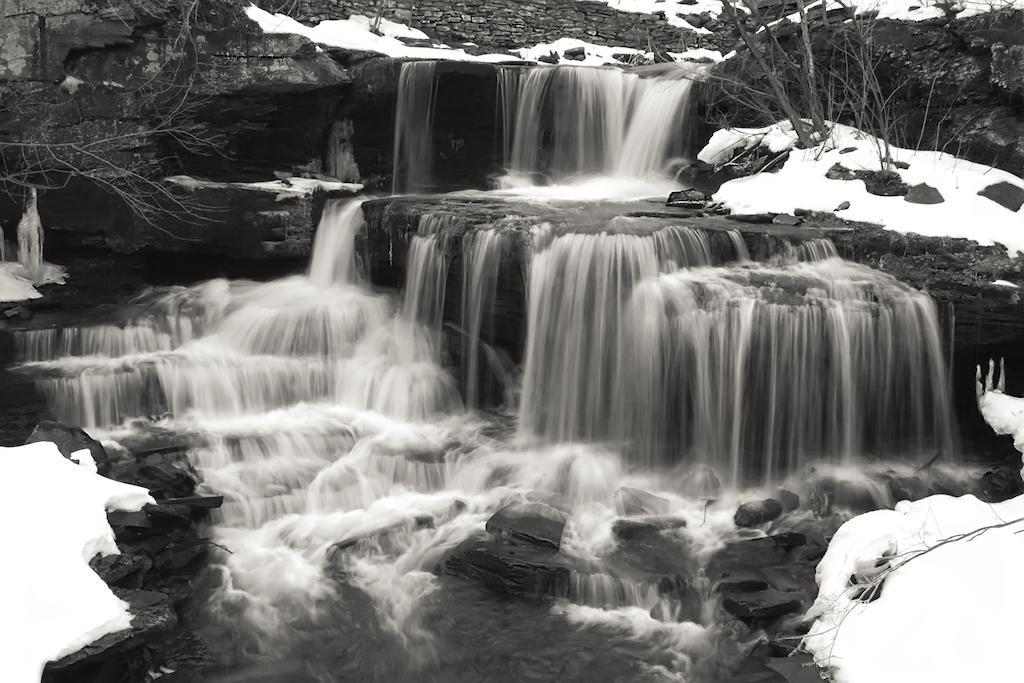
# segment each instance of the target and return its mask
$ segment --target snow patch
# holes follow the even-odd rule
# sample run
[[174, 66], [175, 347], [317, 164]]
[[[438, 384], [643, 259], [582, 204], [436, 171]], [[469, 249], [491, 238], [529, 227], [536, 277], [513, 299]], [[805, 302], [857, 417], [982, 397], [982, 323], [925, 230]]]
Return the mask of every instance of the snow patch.
[[371, 27], [374, 21], [364, 16], [354, 15], [344, 20], [327, 20], [319, 22], [316, 26], [307, 26], [284, 14], [272, 14], [253, 5], [246, 7], [246, 15], [258, 24], [265, 33], [301, 35], [316, 43], [350, 50], [380, 53], [394, 58], [433, 59], [457, 61], [502, 62], [516, 61], [515, 57], [505, 54], [472, 55], [462, 50], [443, 47], [417, 47], [406, 45], [399, 38], [427, 40], [426, 34], [402, 24], [381, 19], [378, 29], [383, 35], [372, 32]]
[[127, 604], [117, 598], [87, 563], [95, 554], [118, 554], [114, 536], [105, 516], [108, 510], [139, 511], [145, 504], [154, 502], [146, 489], [113, 481], [63, 457], [53, 443], [40, 442], [12, 448], [0, 448], [0, 468], [9, 484], [0, 498], [0, 519], [6, 519], [4, 543], [14, 553], [5, 560], [0, 596], [5, 622], [13, 626], [4, 638], [8, 654], [4, 658], [4, 679], [16, 683], [39, 681], [45, 664], [72, 653], [104, 635], [131, 627]]
[[[1009, 681], [1018, 678], [1016, 659], [1008, 654], [1016, 651], [1019, 639], [1016, 626], [1024, 604], [1024, 591], [1019, 590], [1019, 569], [1024, 558], [1024, 522], [1013, 522], [1024, 517], [1024, 497], [989, 505], [970, 495], [957, 498], [937, 494], [916, 502], [901, 501], [894, 510], [872, 511], [849, 520], [837, 531], [816, 571], [819, 593], [806, 618], [815, 619], [803, 643], [821, 667], [831, 668], [834, 683], [869, 683], [879, 681], [927, 681], [931, 683], [960, 683], [964, 681]], [[877, 571], [876, 563], [890, 561], [878, 599], [866, 603], [855, 598], [861, 588], [850, 586], [851, 575]], [[1006, 527], [978, 532], [980, 528], [1006, 523]], [[943, 541], [963, 535], [967, 537], [947, 543]]]
[[[621, 46], [617, 47], [599, 46], [576, 38], [561, 38], [550, 43], [541, 43], [532, 47], [520, 48], [513, 50], [525, 60], [536, 61], [553, 54], [558, 57], [560, 64], [588, 66], [600, 66], [609, 63], [619, 63], [614, 55], [636, 55], [647, 56], [645, 52], [635, 49]], [[568, 50], [580, 49], [584, 50], [585, 58], [581, 60], [568, 58], [563, 54]]]
[[188, 176], [170, 176], [166, 181], [192, 190], [204, 188], [230, 187], [243, 190], [276, 192], [279, 196], [308, 196], [318, 191], [357, 193], [363, 189], [363, 184], [296, 177], [291, 177], [285, 180], [262, 181], [245, 183], [239, 182], [225, 182], [201, 180]]
[[1013, 212], [977, 193], [1000, 180], [1024, 188], [1024, 180], [1004, 171], [960, 159], [944, 152], [918, 151], [889, 146], [888, 155], [897, 166], [890, 168], [908, 185], [926, 184], [938, 190], [945, 201], [937, 204], [919, 204], [905, 201], [902, 196], [884, 197], [869, 193], [861, 180], [833, 180], [826, 177], [828, 170], [837, 163], [848, 170], [882, 171], [881, 157], [885, 155], [884, 141], [845, 125], [835, 125], [828, 140], [810, 149], [796, 149], [797, 138], [789, 122], [781, 122], [764, 128], [719, 130], [698, 154], [700, 160], [717, 165], [726, 164], [735, 154], [735, 150], [764, 146], [774, 153], [790, 150], [789, 158], [778, 171], [734, 179], [722, 185], [714, 198], [736, 213], [792, 213], [797, 209], [832, 212], [845, 201], [851, 205], [841, 213], [844, 219], [874, 223], [894, 231], [928, 236], [966, 238], [983, 245], [1001, 244], [1013, 255], [1024, 250], [1024, 211]]

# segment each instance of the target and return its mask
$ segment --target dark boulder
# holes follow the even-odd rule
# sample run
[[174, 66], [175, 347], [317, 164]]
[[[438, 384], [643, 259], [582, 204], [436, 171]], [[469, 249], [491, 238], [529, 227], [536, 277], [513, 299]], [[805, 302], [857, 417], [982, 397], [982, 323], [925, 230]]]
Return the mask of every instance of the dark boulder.
[[756, 527], [767, 523], [779, 517], [785, 511], [781, 502], [771, 498], [759, 501], [744, 503], [739, 506], [734, 516], [734, 522], [737, 527]]
[[146, 487], [156, 499], [188, 497], [194, 493], [197, 485], [198, 477], [184, 450], [166, 453], [160, 452], [143, 457], [139, 463], [134, 483]]
[[799, 508], [801, 501], [799, 495], [785, 488], [779, 488], [776, 493], [776, 497], [782, 506], [784, 512], [791, 512]]
[[978, 195], [985, 197], [1014, 212], [1018, 211], [1024, 203], [1024, 188], [1004, 181], [1002, 181], [986, 187], [979, 191]]
[[709, 199], [708, 195], [701, 191], [696, 189], [688, 189], [670, 193], [665, 206], [684, 208], [702, 208], [707, 204]]
[[628, 541], [649, 539], [663, 531], [685, 527], [687, 522], [683, 519], [664, 517], [637, 520], [629, 519], [617, 519], [612, 526], [612, 533], [621, 540]]
[[90, 567], [99, 575], [102, 580], [110, 586], [117, 586], [127, 588], [140, 588], [148, 573], [153, 565], [153, 561], [143, 553], [135, 551], [129, 548], [121, 548], [121, 554], [103, 556], [98, 554], [90, 562]]
[[904, 197], [904, 201], [912, 203], [929, 205], [943, 203], [945, 200], [939, 191], [935, 188], [925, 183], [920, 183], [910, 187]]
[[723, 600], [723, 606], [726, 611], [741, 620], [749, 623], [756, 622], [762, 622], [786, 615], [802, 611], [802, 594], [770, 590], [763, 590], [749, 593], [731, 593], [726, 595]]
[[577, 61], [582, 61], [586, 59], [586, 51], [584, 47], [580, 46], [567, 49], [562, 52], [565, 58]]
[[104, 474], [109, 459], [106, 451], [100, 442], [94, 439], [80, 428], [53, 421], [42, 421], [35, 428], [26, 441], [26, 443], [44, 442], [53, 442], [64, 457], [71, 459], [72, 454], [80, 450], [88, 450], [96, 464], [100, 474]]
[[571, 574], [576, 565], [571, 559], [552, 549], [518, 542], [510, 538], [489, 538], [481, 534], [468, 538], [454, 548], [445, 560], [443, 568], [446, 573], [475, 580], [494, 592], [507, 596], [535, 598], [567, 595]]
[[1024, 494], [1024, 481], [1022, 481], [1020, 470], [1008, 467], [1004, 467], [988, 471], [981, 478], [980, 487], [983, 500], [993, 503], [1002, 502], [1011, 498]]
[[786, 214], [778, 214], [772, 217], [772, 223], [778, 225], [783, 225], [794, 226], [802, 224], [802, 219], [794, 215]]
[[496, 512], [486, 523], [486, 531], [503, 536], [509, 536], [533, 545], [549, 547], [555, 550], [559, 549], [567, 517], [564, 512], [546, 503], [534, 502], [521, 502], [508, 505]]

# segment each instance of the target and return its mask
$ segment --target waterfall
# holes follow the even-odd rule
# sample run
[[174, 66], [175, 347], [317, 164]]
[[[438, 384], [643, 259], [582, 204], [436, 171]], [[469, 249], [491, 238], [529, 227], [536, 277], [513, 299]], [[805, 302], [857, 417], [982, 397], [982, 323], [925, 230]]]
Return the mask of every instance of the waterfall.
[[[836, 259], [771, 266], [755, 264], [703, 269], [711, 262], [705, 250], [692, 251], [670, 268], [650, 237], [630, 235], [564, 235], [535, 255], [531, 270], [529, 333], [520, 417], [523, 435], [558, 441], [581, 438], [624, 444], [634, 462], [645, 467], [667, 466], [682, 459], [708, 463], [734, 485], [778, 480], [813, 458], [830, 457], [849, 462], [860, 456], [953, 451], [951, 408], [935, 307], [930, 298], [877, 271]], [[834, 248], [817, 242], [806, 249], [808, 257], [834, 253]]]
[[356, 278], [355, 257], [355, 237], [364, 224], [361, 200], [328, 200], [324, 206], [313, 244], [313, 249], [309, 269], [309, 277], [312, 282], [322, 287], [353, 282]]
[[468, 407], [479, 407], [481, 403], [480, 391], [482, 379], [480, 370], [483, 350], [481, 336], [486, 318], [492, 315], [501, 256], [502, 238], [500, 231], [491, 229], [467, 232], [463, 239], [463, 272], [461, 321], [466, 349], [463, 355], [463, 381], [465, 401]]
[[436, 63], [431, 61], [402, 62], [398, 86], [394, 139], [392, 186], [392, 192], [420, 192], [431, 188], [433, 167], [433, 119], [436, 89], [435, 74]]
[[[710, 265], [715, 258], [709, 236], [701, 230], [669, 226], [647, 234], [611, 233], [582, 234], [572, 233], [556, 236], [536, 253], [530, 266], [527, 340], [519, 427], [524, 436], [541, 435], [556, 441], [602, 437], [613, 420], [611, 396], [617, 383], [618, 359], [623, 353], [628, 333], [625, 306], [634, 287], [643, 280], [656, 276], [662, 268]], [[636, 225], [635, 220], [619, 219], [610, 227], [626, 231]], [[730, 252], [731, 241], [722, 247]]]
[[680, 70], [648, 78], [621, 69], [539, 66], [524, 69], [516, 79], [508, 70], [499, 70], [499, 100], [503, 109], [505, 165], [513, 177], [530, 177], [536, 174], [546, 175], [556, 181], [594, 174], [640, 178], [665, 175], [672, 155], [684, 152], [677, 141], [686, 128], [692, 80], [700, 77], [700, 73]]

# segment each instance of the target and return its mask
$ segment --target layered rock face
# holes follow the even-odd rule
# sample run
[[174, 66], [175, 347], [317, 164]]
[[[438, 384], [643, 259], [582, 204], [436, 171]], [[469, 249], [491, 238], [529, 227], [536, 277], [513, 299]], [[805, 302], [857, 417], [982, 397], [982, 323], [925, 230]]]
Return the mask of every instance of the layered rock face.
[[[700, 37], [694, 32], [671, 25], [663, 15], [623, 12], [601, 2], [580, 2], [576, 0], [520, 0], [513, 2], [498, 0], [394, 0], [382, 3], [371, 0], [300, 0], [290, 15], [310, 23], [357, 14], [373, 17], [380, 16], [412, 26], [435, 38], [452, 43], [471, 42], [484, 47], [507, 49], [549, 42], [564, 37], [576, 38], [599, 44], [645, 48], [649, 42], [664, 50], [680, 50], [704, 40], [710, 47], [715, 43], [712, 36]], [[714, 31], [718, 22], [709, 18], [712, 24], [706, 27]], [[694, 16], [695, 25], [706, 25]]]
[[0, 75], [3, 98], [0, 107], [0, 153], [13, 180], [6, 185], [13, 195], [0, 208], [0, 217], [8, 227], [16, 221], [19, 182], [47, 186], [40, 194], [39, 209], [48, 233], [55, 233], [55, 243], [94, 244], [127, 252], [144, 247], [177, 251], [201, 251], [251, 257], [290, 254], [292, 236], [314, 225], [320, 202], [302, 193], [248, 192], [240, 203], [237, 191], [216, 194], [162, 182], [165, 176], [183, 174], [228, 181], [273, 180], [275, 171], [322, 170], [322, 153], [340, 91], [351, 79], [346, 70], [302, 37], [264, 34], [239, 11], [243, 3], [209, 0], [191, 6], [134, 0], [110, 3], [76, 1], [6, 3], [5, 40]]

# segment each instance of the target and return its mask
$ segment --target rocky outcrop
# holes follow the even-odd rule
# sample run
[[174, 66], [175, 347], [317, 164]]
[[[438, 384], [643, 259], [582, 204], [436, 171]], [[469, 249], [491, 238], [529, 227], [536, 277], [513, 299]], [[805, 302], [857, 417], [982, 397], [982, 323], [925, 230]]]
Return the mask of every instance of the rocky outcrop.
[[[182, 174], [222, 181], [270, 181], [277, 175], [319, 175], [325, 171], [324, 152], [340, 94], [351, 80], [346, 69], [300, 36], [266, 35], [240, 11], [245, 4], [231, 0], [209, 0], [171, 5], [140, 0], [96, 3], [85, 0], [55, 2], [5, 2], [7, 39], [0, 69], [0, 127], [5, 132], [0, 146], [15, 199], [22, 181], [42, 186], [39, 207], [45, 228], [69, 233], [67, 242], [131, 251], [143, 248], [201, 251], [244, 257], [290, 256], [307, 250], [290, 235], [298, 228], [309, 232], [317, 203], [275, 202], [275, 196], [240, 195], [230, 186], [206, 186], [193, 193], [165, 185], [163, 177]], [[7, 197], [0, 204], [0, 220], [11, 226], [20, 206]]]
[[96, 462], [99, 474], [120, 481], [146, 487], [157, 501], [136, 512], [110, 512], [107, 516], [121, 554], [94, 557], [89, 564], [117, 596], [128, 603], [132, 619], [131, 628], [108, 635], [47, 666], [42, 680], [52, 683], [92, 680], [144, 680], [148, 672], [166, 666], [176, 670], [208, 665], [211, 661], [200, 638], [192, 630], [188, 615], [193, 580], [203, 565], [210, 542], [203, 534], [204, 521], [209, 511], [222, 505], [223, 497], [196, 494], [198, 476], [187, 457], [187, 446], [134, 442], [131, 450], [109, 450], [78, 428], [54, 422], [41, 422], [28, 441], [52, 440], [66, 457], [78, 450], [88, 449]]

